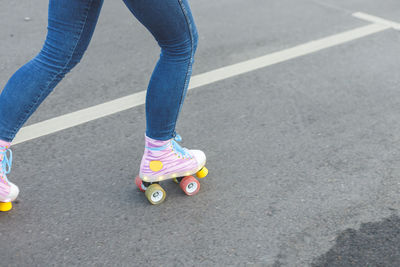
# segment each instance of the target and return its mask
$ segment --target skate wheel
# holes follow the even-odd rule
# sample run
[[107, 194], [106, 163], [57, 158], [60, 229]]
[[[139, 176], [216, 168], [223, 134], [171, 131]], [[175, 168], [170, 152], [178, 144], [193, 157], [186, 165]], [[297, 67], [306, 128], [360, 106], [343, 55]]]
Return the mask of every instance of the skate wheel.
[[146, 197], [149, 201], [151, 204], [156, 205], [160, 204], [165, 200], [166, 194], [166, 193], [162, 187], [158, 184], [151, 184], [147, 189], [145, 192]]
[[7, 211], [11, 210], [12, 208], [12, 203], [10, 202], [0, 202], [0, 211], [4, 212]]
[[208, 174], [208, 169], [205, 167], [204, 167], [196, 173], [197, 177], [201, 179], [202, 178], [206, 177]]
[[138, 175], [135, 179], [135, 183], [138, 188], [141, 192], [145, 192], [146, 191], [144, 187], [143, 186], [143, 182], [142, 180]]
[[177, 184], [179, 184], [182, 180], [184, 177], [176, 177], [178, 178], [173, 178], [173, 181]]
[[182, 189], [185, 193], [185, 194], [190, 196], [194, 195], [198, 193], [200, 189], [200, 183], [197, 179], [192, 176], [185, 176], [180, 183], [181, 190]]

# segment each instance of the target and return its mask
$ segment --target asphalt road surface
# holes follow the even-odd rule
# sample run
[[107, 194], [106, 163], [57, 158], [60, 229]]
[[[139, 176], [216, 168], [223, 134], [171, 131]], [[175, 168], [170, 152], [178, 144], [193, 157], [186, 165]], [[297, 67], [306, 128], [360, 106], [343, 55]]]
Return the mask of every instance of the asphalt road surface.
[[[20, 186], [21, 193], [12, 211], [0, 214], [0, 266], [158, 266], [230, 266], [234, 265], [285, 266], [400, 266], [400, 31], [400, 2], [396, 0], [197, 0], [191, 2], [200, 37], [194, 72], [195, 76], [227, 66], [278, 52], [279, 62], [211, 82], [189, 92], [177, 126], [186, 147], [203, 149], [207, 155], [209, 174], [201, 183], [200, 194], [188, 198], [171, 180], [163, 183], [168, 195], [161, 206], [151, 206], [134, 184], [143, 151], [144, 109], [142, 105], [15, 145], [13, 170], [9, 178]], [[152, 37], [131, 15], [121, 1], [106, 1], [93, 40], [85, 57], [46, 100], [28, 122], [28, 126], [145, 90], [159, 51]], [[47, 1], [1, 0], [0, 8], [0, 88], [4, 85], [15, 70], [35, 55], [40, 49], [46, 33]], [[291, 58], [284, 58], [281, 51], [300, 52], [315, 44], [309, 42], [326, 38], [328, 47]], [[352, 34], [363, 32], [364, 26], [377, 30], [350, 40], [328, 38], [355, 29]], [[357, 18], [354, 12], [373, 15], [373, 21]]]

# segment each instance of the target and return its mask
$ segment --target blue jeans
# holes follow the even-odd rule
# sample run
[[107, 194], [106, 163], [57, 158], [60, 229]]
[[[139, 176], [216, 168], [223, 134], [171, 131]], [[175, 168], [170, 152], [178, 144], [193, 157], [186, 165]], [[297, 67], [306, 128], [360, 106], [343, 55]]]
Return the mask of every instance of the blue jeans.
[[[54, 88], [71, 69], [78, 64], [88, 46], [95, 28], [102, 5], [104, 0], [49, 0], [48, 33], [44, 46], [38, 55], [19, 69], [10, 79], [0, 95], [0, 140], [11, 142], [20, 128]], [[132, 13], [152, 34], [161, 48], [160, 58], [151, 77], [147, 91], [146, 102], [146, 135], [151, 138], [159, 140], [166, 140], [172, 138], [175, 134], [175, 126], [187, 89], [191, 74], [198, 37], [196, 27], [187, 0], [123, 0]]]

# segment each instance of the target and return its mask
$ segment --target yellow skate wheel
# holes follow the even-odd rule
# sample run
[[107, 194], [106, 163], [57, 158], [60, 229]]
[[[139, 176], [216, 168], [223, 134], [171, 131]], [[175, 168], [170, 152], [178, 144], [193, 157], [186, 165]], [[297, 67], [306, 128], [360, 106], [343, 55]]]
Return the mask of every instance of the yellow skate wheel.
[[166, 193], [162, 187], [158, 184], [151, 184], [147, 189], [145, 192], [145, 195], [148, 200], [151, 204], [156, 205], [160, 204], [165, 200], [166, 194]]
[[199, 178], [203, 178], [207, 176], [208, 174], [208, 169], [205, 167], [204, 167], [196, 173], [197, 177]]
[[7, 211], [11, 210], [12, 208], [12, 203], [10, 202], [0, 202], [0, 211], [4, 212]]
[[179, 182], [177, 178], [173, 178], [173, 181], [177, 184], [179, 184]]

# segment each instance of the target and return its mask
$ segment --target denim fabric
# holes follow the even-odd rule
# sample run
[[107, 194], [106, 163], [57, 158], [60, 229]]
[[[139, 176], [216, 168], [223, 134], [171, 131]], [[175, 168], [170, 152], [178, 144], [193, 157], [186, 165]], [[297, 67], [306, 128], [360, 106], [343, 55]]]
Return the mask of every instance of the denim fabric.
[[[0, 140], [11, 142], [20, 128], [54, 88], [71, 69], [78, 64], [88, 46], [95, 28], [103, 2], [102, 0], [49, 0], [48, 31], [46, 40], [42, 49], [38, 55], [19, 69], [10, 79], [0, 95]], [[132, 13], [151, 33], [159, 44], [161, 51], [160, 57], [151, 77], [147, 91], [146, 104], [146, 136], [158, 140], [166, 140], [172, 138], [175, 134], [175, 125], [185, 97], [192, 70], [192, 66], [197, 45], [198, 35], [187, 0], [123, 0]]]

